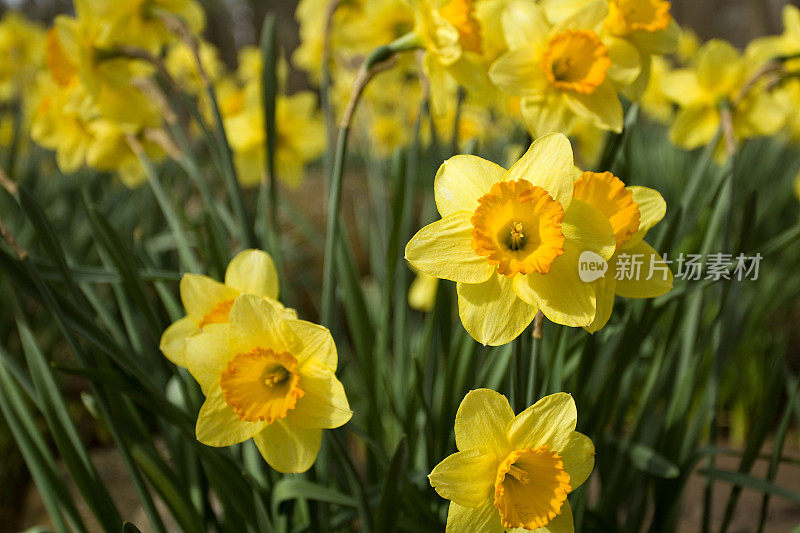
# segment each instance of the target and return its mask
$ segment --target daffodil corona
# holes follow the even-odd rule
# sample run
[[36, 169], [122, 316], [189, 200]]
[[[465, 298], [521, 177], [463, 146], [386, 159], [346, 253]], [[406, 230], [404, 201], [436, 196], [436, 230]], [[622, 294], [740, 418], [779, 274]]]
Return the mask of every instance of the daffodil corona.
[[573, 326], [588, 326], [595, 317], [595, 297], [590, 285], [580, 281], [578, 274], [578, 258], [587, 249], [608, 260], [614, 252], [615, 242], [611, 225], [601, 211], [585, 202], [573, 199], [573, 157], [569, 142], [563, 134], [551, 134], [535, 141], [525, 155], [508, 170], [478, 157], [461, 155], [451, 158], [440, 167], [434, 185], [436, 203], [442, 219], [420, 230], [406, 246], [406, 259], [418, 270], [432, 276], [457, 282], [459, 313], [465, 329], [482, 344], [502, 345], [516, 338], [540, 309], [553, 322]]
[[469, 392], [459, 407], [455, 422], [455, 438], [458, 451], [443, 460], [429, 475], [430, 482], [440, 496], [451, 501], [448, 514], [446, 529], [448, 533], [490, 533], [519, 528], [541, 532], [561, 533], [574, 531], [571, 509], [566, 497], [587, 479], [594, 467], [594, 445], [588, 437], [576, 431], [577, 413], [574, 401], [569, 394], [560, 393], [547, 396], [516, 416], [504, 396], [488, 388]]

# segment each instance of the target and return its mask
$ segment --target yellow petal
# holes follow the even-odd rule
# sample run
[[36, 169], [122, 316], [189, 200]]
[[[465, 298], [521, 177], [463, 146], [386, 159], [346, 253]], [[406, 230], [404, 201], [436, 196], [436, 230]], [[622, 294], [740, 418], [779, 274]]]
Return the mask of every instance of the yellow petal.
[[350, 420], [352, 413], [341, 382], [337, 379], [333, 370], [314, 359], [309, 359], [299, 369], [300, 377], [299, 386], [304, 390], [304, 396], [297, 401], [295, 410], [291, 412], [287, 421], [304, 428], [334, 428], [342, 426]]
[[594, 333], [606, 325], [612, 314], [615, 299], [616, 283], [612, 264], [609, 264], [609, 268], [604, 276], [592, 282], [596, 300], [596, 312], [592, 323], [584, 328], [590, 333]]
[[531, 44], [510, 50], [497, 59], [492, 65], [489, 72], [490, 79], [501, 89], [509, 93], [520, 96], [541, 97], [547, 92], [549, 84], [535, 49]]
[[[673, 273], [669, 270], [664, 271], [658, 267], [669, 268], [663, 262], [662, 258], [646, 241], [641, 241], [636, 245], [627, 249], [623, 252], [636, 257], [637, 261], [641, 259], [641, 274], [638, 279], [623, 279], [617, 280], [616, 294], [626, 298], [653, 298], [664, 295], [672, 289], [673, 283]], [[655, 267], [651, 277], [650, 267], [651, 263]]]
[[637, 244], [644, 238], [648, 231], [658, 223], [665, 216], [667, 207], [666, 203], [660, 193], [650, 188], [639, 186], [630, 186], [625, 188], [632, 192], [632, 200], [637, 204], [641, 216], [638, 230], [622, 248], [624, 250]]
[[566, 30], [593, 30], [598, 33], [602, 28], [602, 24], [608, 13], [608, 6], [606, 0], [595, 0], [560, 22], [553, 30], [553, 34], [560, 33]]
[[477, 508], [470, 508], [461, 506], [454, 502], [451, 502], [449, 507], [446, 526], [446, 533], [502, 533], [506, 530], [502, 527], [499, 512], [493, 504], [492, 500], [488, 499], [484, 504]]
[[561, 513], [557, 516], [549, 523], [544, 527], [534, 530], [533, 533], [575, 533], [574, 525], [571, 507], [569, 501], [565, 501], [562, 506]]
[[188, 341], [186, 347], [186, 366], [190, 373], [200, 385], [203, 391], [207, 394], [215, 384], [219, 381], [221, 373], [235, 353], [230, 352], [228, 346], [228, 336], [229, 328], [228, 324], [210, 324], [201, 332], [191, 337]]
[[691, 150], [707, 144], [715, 137], [720, 125], [720, 115], [714, 107], [700, 104], [687, 107], [680, 110], [670, 131], [670, 138], [673, 143], [686, 149]]
[[187, 339], [192, 335], [200, 331], [200, 330], [192, 319], [188, 316], [178, 320], [169, 326], [162, 335], [159, 347], [166, 357], [177, 366], [186, 367], [186, 361], [185, 354]]
[[274, 469], [282, 473], [299, 473], [307, 471], [314, 463], [320, 448], [322, 433], [322, 429], [307, 429], [291, 424], [284, 420], [277, 420], [271, 424], [267, 425], [261, 432], [254, 436], [254, 441], [266, 462]]
[[225, 401], [223, 393], [219, 386], [215, 385], [205, 400], [198, 415], [196, 426], [196, 434], [199, 441], [209, 446], [222, 447], [244, 442], [258, 433], [266, 426], [268, 422], [250, 422], [241, 420], [234, 411]]
[[506, 426], [515, 416], [506, 397], [495, 391], [488, 389], [477, 389], [469, 392], [461, 402], [456, 415], [454, 427], [455, 439], [458, 450], [463, 451], [479, 448], [485, 448], [491, 450], [496, 456], [503, 457], [510, 451], [510, 446], [506, 436]]
[[435, 467], [428, 477], [431, 485], [441, 497], [452, 501], [464, 507], [475, 508], [479, 507], [491, 497], [497, 469], [498, 461], [494, 454], [488, 448], [477, 448], [455, 453], [447, 457]]
[[299, 348], [297, 353], [293, 354], [301, 365], [310, 358], [312, 358], [334, 371], [336, 370], [338, 363], [338, 356], [335, 344], [329, 330], [324, 327], [310, 322], [294, 319], [288, 321], [289, 326], [295, 334], [299, 342]]
[[593, 321], [596, 310], [596, 300], [591, 284], [584, 282], [580, 279], [578, 270], [580, 251], [567, 241], [565, 245], [565, 253], [554, 260], [551, 266], [551, 271], [545, 275], [535, 273], [525, 276], [524, 283], [520, 283], [517, 287], [517, 293], [525, 300], [537, 306], [548, 319], [556, 323], [576, 327], [583, 327], [588, 325]]
[[597, 209], [587, 203], [574, 199], [566, 211], [562, 225], [562, 231], [567, 241], [580, 252], [587, 251], [595, 252], [606, 260], [610, 259], [615, 251], [616, 245], [613, 229], [608, 218]]
[[229, 347], [233, 353], [246, 353], [258, 347], [265, 348], [270, 348], [278, 352], [286, 351], [292, 354], [298, 353], [299, 341], [286, 320], [281, 316], [279, 311], [265, 299], [252, 295], [241, 295], [234, 303], [230, 313]]
[[480, 283], [486, 281], [496, 269], [483, 257], [476, 254], [472, 247], [472, 233], [473, 227], [469, 219], [472, 213], [462, 212], [455, 213], [424, 227], [415, 234], [407, 245], [405, 251], [405, 259], [417, 269], [437, 278], [466, 283]]
[[565, 210], [569, 205], [572, 195], [573, 152], [569, 141], [566, 136], [560, 133], [551, 133], [534, 141], [524, 155], [509, 170], [505, 178], [509, 181], [523, 179], [529, 181], [532, 185], [541, 187], [547, 191], [551, 197], [560, 203]]
[[445, 161], [438, 169], [434, 183], [434, 194], [437, 207], [440, 214], [443, 218], [460, 211], [467, 211], [471, 213], [478, 207], [478, 199], [489, 192], [494, 184], [503, 180], [506, 170], [493, 162], [477, 157], [469, 155], [457, 155]]
[[634, 31], [629, 37], [636, 47], [646, 54], [657, 55], [664, 55], [673, 53], [677, 49], [681, 31], [680, 27], [673, 19], [665, 30], [653, 32], [642, 30]]
[[737, 86], [743, 74], [743, 65], [738, 51], [729, 42], [719, 39], [713, 39], [702, 46], [698, 53], [696, 71], [701, 87], [717, 89], [723, 93]]
[[197, 324], [219, 304], [223, 302], [235, 299], [239, 294], [239, 292], [206, 276], [188, 273], [182, 277], [180, 284], [180, 291], [181, 299], [189, 317]]
[[543, 9], [538, 4], [524, 0], [509, 3], [503, 11], [501, 18], [502, 30], [507, 44], [510, 49], [520, 48], [529, 43], [541, 43], [547, 39], [550, 27]]
[[539, 0], [539, 4], [543, 7], [549, 20], [556, 24], [567, 18], [584, 8], [595, 0]]
[[608, 69], [607, 73], [617, 87], [622, 88], [629, 86], [637, 79], [642, 71], [642, 67], [643, 63], [638, 50], [626, 40], [620, 38], [610, 37], [603, 39], [603, 43], [607, 46], [608, 54], [613, 63]]
[[570, 476], [570, 486], [573, 491], [581, 485], [589, 476], [594, 468], [595, 454], [595, 448], [593, 442], [586, 436], [574, 430], [560, 449], [556, 450], [561, 456], [563, 460], [565, 469]]
[[666, 97], [684, 107], [703, 102], [706, 98], [704, 94], [704, 90], [701, 88], [695, 71], [688, 69], [677, 69], [679, 70], [669, 71], [664, 74], [661, 80], [661, 89]]
[[235, 256], [226, 269], [225, 278], [225, 284], [245, 294], [252, 294], [277, 299], [279, 287], [277, 272], [273, 261], [269, 254], [260, 250], [249, 249], [241, 252]]
[[515, 417], [507, 426], [507, 432], [512, 448], [518, 450], [528, 447], [535, 448], [547, 445], [553, 450], [561, 450], [568, 441], [577, 424], [577, 410], [574, 400], [570, 394], [564, 393], [556, 393], [542, 398]]
[[545, 97], [540, 99], [525, 98], [521, 102], [521, 112], [529, 132], [535, 138], [551, 133], [558, 132], [571, 133], [576, 116], [558, 91], [548, 91]]
[[575, 92], [564, 93], [565, 100], [575, 113], [591, 120], [600, 128], [617, 132], [621, 132], [623, 124], [623, 112], [622, 107], [613, 84], [610, 79], [606, 79], [596, 90], [589, 94], [583, 94]]
[[534, 305], [522, 301], [515, 292], [513, 279], [495, 273], [485, 282], [476, 284], [458, 283], [457, 288], [459, 315], [465, 329], [477, 341], [485, 345], [498, 346], [508, 343], [520, 335], [535, 316], [537, 309]]

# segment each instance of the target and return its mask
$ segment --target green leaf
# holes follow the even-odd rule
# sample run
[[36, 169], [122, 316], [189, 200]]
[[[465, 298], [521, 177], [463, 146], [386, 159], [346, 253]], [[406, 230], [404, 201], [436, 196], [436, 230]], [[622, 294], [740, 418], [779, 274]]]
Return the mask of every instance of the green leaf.
[[396, 448], [389, 466], [383, 487], [380, 502], [376, 513], [375, 524], [375, 531], [383, 533], [393, 533], [397, 527], [397, 521], [402, 505], [402, 490], [404, 485], [408, 459], [408, 447], [407, 438], [403, 434]]
[[698, 473], [709, 477], [716, 480], [724, 481], [731, 484], [740, 489], [744, 488], [748, 488], [756, 491], [785, 499], [797, 505], [800, 505], [800, 493], [791, 490], [780, 486], [774, 483], [745, 473], [721, 470], [700, 469]]
[[278, 507], [284, 502], [299, 499], [304, 499], [318, 501], [351, 508], [356, 508], [357, 504], [354, 498], [332, 489], [295, 477], [288, 477], [282, 479], [275, 484], [272, 490], [272, 502], [273, 512], [277, 514]]

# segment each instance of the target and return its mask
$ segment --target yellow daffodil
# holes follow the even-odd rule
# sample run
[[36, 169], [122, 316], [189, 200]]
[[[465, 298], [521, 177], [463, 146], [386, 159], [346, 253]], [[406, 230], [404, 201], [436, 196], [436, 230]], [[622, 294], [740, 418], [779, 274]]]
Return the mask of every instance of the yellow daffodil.
[[175, 40], [176, 36], [165, 27], [163, 17], [175, 17], [181, 20], [192, 33], [199, 34], [205, 26], [205, 14], [200, 4], [193, 0], [128, 0], [121, 2], [114, 0], [75, 0], [76, 9], [81, 17], [94, 17], [109, 29], [100, 43], [103, 47], [113, 47], [119, 45], [136, 46], [158, 54], [162, 46]]
[[600, 128], [620, 132], [623, 121], [621, 104], [616, 89], [629, 85], [640, 75], [639, 53], [629, 42], [618, 38], [601, 39], [600, 32], [608, 12], [607, 3], [603, 0], [596, 0], [554, 26], [550, 23], [543, 8], [534, 2], [518, 1], [510, 3], [503, 13], [502, 23], [509, 50], [492, 65], [490, 72], [491, 79], [501, 89], [522, 97], [522, 112], [529, 129], [534, 136], [556, 131], [569, 132], [574, 116], [580, 116], [590, 119]]
[[207, 396], [197, 418], [196, 431], [198, 440], [207, 445], [219, 447], [233, 445], [252, 438], [267, 463], [274, 469], [285, 473], [306, 471], [312, 466], [319, 451], [323, 429], [340, 427], [350, 419], [352, 414], [342, 385], [336, 377], [337, 357], [336, 347], [328, 330], [312, 323], [285, 317], [285, 313], [268, 299], [246, 293], [235, 299], [224, 323], [215, 323], [204, 326], [203, 331], [190, 337], [186, 344], [185, 359], [189, 370]]
[[682, 27], [679, 35], [676, 55], [683, 65], [687, 65], [691, 63], [700, 47], [700, 40], [696, 33], [688, 27]]
[[[60, 86], [65, 88], [79, 83], [85, 90], [85, 95], [105, 118], [142, 127], [159, 127], [161, 120], [160, 111], [156, 104], [135, 86], [133, 79], [150, 75], [152, 68], [140, 61], [134, 61], [117, 55], [113, 52], [102, 48], [100, 43], [104, 42], [109, 28], [96, 19], [87, 16], [76, 18], [62, 15], [57, 17], [47, 37], [47, 64], [53, 79]], [[76, 4], [76, 13], [87, 11]]]
[[[175, 81], [189, 94], [201, 94], [205, 87], [197, 67], [197, 63], [193, 52], [186, 43], [179, 42], [169, 47], [164, 63], [167, 70]], [[201, 40], [199, 47], [199, 55], [204, 70], [213, 84], [223, 76], [225, 69], [224, 65], [219, 56], [219, 50], [212, 44]]]
[[[673, 276], [661, 257], [650, 245], [643, 240], [647, 233], [666, 214], [666, 204], [658, 192], [647, 187], [635, 186], [626, 187], [619, 178], [610, 173], [583, 172], [573, 185], [573, 198], [589, 204], [606, 216], [614, 232], [616, 251], [608, 262], [608, 270], [604, 276], [592, 282], [595, 291], [597, 311], [592, 323], [584, 329], [592, 333], [602, 328], [611, 316], [615, 294], [628, 298], [654, 298], [667, 293], [672, 288]], [[617, 280], [618, 260], [621, 253], [642, 265], [638, 275], [625, 275]]]
[[161, 339], [160, 348], [166, 357], [175, 364], [182, 367], [187, 367], [186, 344], [188, 339], [208, 325], [226, 323], [235, 300], [240, 294], [249, 294], [268, 299], [283, 317], [295, 319], [297, 316], [294, 310], [282, 307], [277, 300], [279, 287], [278, 279], [274, 264], [269, 254], [259, 250], [246, 250], [236, 255], [226, 269], [224, 284], [205, 276], [188, 273], [183, 276], [180, 283], [181, 300], [188, 315], [175, 322], [166, 329]]
[[478, 389], [468, 393], [457, 410], [454, 429], [457, 452], [449, 456], [434, 468], [429, 477], [430, 483], [440, 496], [450, 501], [446, 529], [447, 533], [501, 533], [507, 530], [547, 533], [570, 533], [574, 531], [572, 512], [566, 496], [586, 481], [594, 467], [594, 445], [588, 437], [576, 431], [577, 411], [572, 395], [561, 393], [546, 396], [516, 416], [504, 395], [488, 389]]
[[426, 312], [432, 311], [435, 305], [436, 298], [439, 280], [435, 277], [427, 275], [423, 272], [417, 272], [415, 280], [411, 283], [408, 293], [408, 302], [410, 307], [419, 311]]
[[651, 69], [651, 59], [653, 55], [673, 53], [678, 45], [680, 28], [670, 14], [671, 3], [666, 0], [608, 0], [609, 13], [605, 21], [605, 31], [610, 35], [624, 39], [632, 44], [639, 53], [641, 66], [640, 76], [625, 91], [626, 96], [637, 99], [648, 86]]
[[578, 278], [578, 257], [588, 249], [608, 260], [616, 248], [611, 225], [602, 213], [584, 202], [573, 200], [573, 156], [569, 142], [563, 134], [550, 134], [534, 142], [524, 156], [508, 170], [478, 157], [462, 155], [447, 160], [438, 170], [434, 184], [435, 201], [442, 219], [421, 229], [406, 246], [406, 259], [417, 269], [432, 276], [457, 282], [459, 314], [466, 330], [480, 343], [501, 346], [517, 337], [540, 310], [553, 322], [573, 326], [588, 326], [595, 317], [595, 292]]
[[10, 11], [4, 15], [0, 21], [0, 57], [4, 58], [0, 63], [0, 102], [13, 99], [22, 95], [34, 85], [37, 72], [44, 66], [45, 30], [37, 24], [27, 20], [24, 16], [15, 11]]
[[[302, 180], [306, 165], [320, 157], [324, 151], [326, 144], [325, 132], [318, 109], [316, 95], [309, 91], [304, 91], [288, 96], [279, 96], [276, 100], [276, 170], [278, 178], [290, 186], [298, 186]], [[245, 100], [245, 107], [241, 112], [224, 118], [225, 127], [232, 150], [240, 182], [246, 186], [254, 186], [260, 183], [265, 171], [264, 156], [265, 158], [263, 111], [260, 99], [246, 95]]]
[[423, 65], [430, 82], [432, 106], [438, 114], [446, 107], [447, 81], [449, 75], [469, 91], [480, 94], [492, 90], [487, 76], [483, 58], [483, 26], [477, 17], [475, 0], [413, 0], [412, 4], [415, 12], [415, 26], [414, 31], [426, 51], [423, 61]]
[[49, 75], [42, 75], [39, 81], [40, 100], [34, 110], [31, 128], [31, 138], [38, 144], [46, 148], [56, 151], [56, 162], [63, 173], [72, 173], [79, 169], [85, 162], [87, 152], [94, 138], [89, 126], [91, 121], [85, 109], [75, 106], [75, 102], [85, 101], [83, 89], [80, 85], [64, 88], [53, 82]]
[[794, 72], [800, 71], [800, 57], [791, 57], [800, 55], [800, 9], [792, 5], [784, 5], [782, 16], [784, 30], [781, 35], [763, 37], [755, 39], [748, 45], [748, 54], [763, 62], [780, 57], [792, 58], [785, 62], [787, 70]]
[[[752, 65], [730, 44], [721, 40], [711, 40], [703, 45], [698, 52], [693, 68], [678, 69], [665, 74], [662, 80], [663, 93], [681, 108], [670, 131], [670, 137], [675, 144], [687, 149], [693, 149], [709, 143], [720, 128], [721, 119], [720, 102], [737, 102], [732, 110], [733, 132], [737, 140], [762, 135], [770, 135], [775, 133], [783, 126], [784, 116], [773, 95], [766, 91], [763, 85], [752, 87], [739, 102], [742, 90], [759, 65]], [[725, 151], [719, 150], [717, 156], [723, 156]]]

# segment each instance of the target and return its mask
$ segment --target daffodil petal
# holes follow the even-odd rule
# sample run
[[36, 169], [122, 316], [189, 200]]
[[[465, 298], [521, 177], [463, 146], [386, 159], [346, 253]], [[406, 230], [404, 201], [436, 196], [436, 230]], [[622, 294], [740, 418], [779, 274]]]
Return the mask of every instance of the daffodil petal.
[[640, 212], [640, 221], [638, 230], [622, 248], [624, 250], [636, 245], [643, 240], [649, 230], [657, 224], [665, 216], [667, 207], [666, 203], [660, 193], [650, 188], [639, 186], [630, 186], [626, 187], [632, 194], [632, 199], [637, 205]]
[[630, 37], [635, 46], [647, 54], [663, 55], [673, 53], [676, 49], [678, 45], [681, 29], [676, 21], [672, 20], [667, 28], [661, 31], [653, 32], [642, 30], [634, 31]]
[[591, 284], [581, 280], [579, 276], [579, 262], [580, 252], [569, 242], [565, 242], [565, 253], [555, 259], [551, 265], [550, 273], [544, 275], [536, 273], [525, 276], [526, 286], [528, 293], [524, 300], [534, 303], [550, 321], [560, 324], [575, 327], [583, 327], [588, 325], [593, 321], [596, 311], [596, 299]]
[[428, 477], [431, 484], [441, 497], [457, 503], [465, 507], [474, 508], [480, 507], [491, 496], [496, 475], [498, 461], [494, 454], [488, 448], [477, 448], [455, 453], [447, 457], [435, 467]]
[[519, 48], [530, 43], [539, 43], [547, 39], [550, 28], [545, 12], [538, 4], [527, 1], [516, 1], [508, 4], [503, 11], [501, 18], [502, 31], [509, 49]]
[[553, 34], [560, 33], [566, 30], [574, 29], [575, 30], [584, 30], [591, 29], [598, 33], [600, 32], [604, 20], [608, 13], [608, 6], [606, 0], [595, 0], [581, 8], [581, 9], [563, 20], [554, 28]]
[[700, 104], [685, 107], [678, 112], [670, 131], [670, 138], [673, 143], [686, 149], [691, 150], [709, 143], [714, 137], [720, 127], [720, 116], [718, 111], [712, 106]]
[[299, 385], [304, 392], [303, 397], [298, 400], [294, 411], [290, 413], [288, 420], [297, 425], [304, 428], [324, 428], [328, 429], [342, 426], [350, 420], [352, 413], [343, 386], [331, 369], [315, 359], [309, 359], [300, 368], [300, 378]]
[[492, 450], [497, 456], [505, 456], [510, 449], [506, 434], [506, 426], [514, 417], [514, 413], [506, 397], [495, 391], [488, 389], [477, 389], [469, 392], [462, 401], [458, 409], [455, 420], [454, 429], [456, 445], [459, 450], [464, 451], [477, 448], [484, 448]]
[[489, 533], [502, 533], [506, 530], [502, 527], [498, 509], [493, 504], [493, 499], [487, 499], [487, 501], [477, 508], [463, 507], [452, 501], [449, 506], [446, 527], [446, 533], [470, 533], [474, 532]]
[[[630, 248], [626, 248], [625, 253], [635, 256], [637, 261], [641, 260], [641, 274], [639, 279], [627, 279], [626, 275], [623, 279], [617, 280], [616, 293], [620, 296], [627, 298], [653, 298], [664, 295], [673, 288], [673, 274], [668, 268], [665, 273], [659, 266], [668, 267], [664, 264], [661, 256], [646, 241], [641, 241], [636, 245]], [[650, 277], [650, 264], [656, 265]]]
[[265, 427], [261, 432], [254, 436], [254, 441], [263, 458], [272, 468], [282, 473], [299, 473], [307, 471], [313, 464], [318, 454], [321, 445], [322, 429], [307, 429], [291, 424], [284, 420], [277, 420]]
[[643, 62], [639, 52], [634, 46], [624, 39], [612, 37], [606, 37], [603, 41], [607, 47], [608, 53], [612, 63], [607, 72], [609, 76], [618, 88], [623, 88], [632, 84], [639, 76], [642, 71]]
[[190, 317], [187, 316], [176, 321], [167, 328], [162, 335], [159, 347], [164, 355], [173, 363], [181, 367], [186, 367], [186, 358], [185, 354], [187, 339], [192, 335], [200, 331], [197, 325]]
[[501, 89], [514, 95], [532, 97], [540, 97], [547, 93], [549, 83], [543, 70], [534, 48], [530, 44], [517, 48], [511, 49], [496, 60], [490, 68], [489, 74], [491, 81]]
[[574, 430], [560, 449], [555, 450], [562, 457], [565, 469], [570, 476], [570, 486], [573, 491], [586, 481], [594, 468], [595, 456], [595, 448], [593, 443], [590, 438]]
[[613, 265], [610, 263], [607, 271], [604, 276], [592, 282], [596, 300], [596, 312], [592, 323], [584, 328], [590, 333], [594, 333], [606, 325], [612, 314], [615, 299], [616, 283]]
[[471, 213], [457, 212], [422, 228], [412, 238], [407, 245], [405, 251], [405, 259], [417, 269], [437, 278], [466, 283], [481, 283], [490, 278], [496, 269], [473, 250], [471, 243], [473, 227], [469, 219]]
[[545, 396], [516, 416], [509, 422], [506, 431], [513, 449], [535, 448], [540, 446], [547, 445], [554, 451], [561, 450], [568, 441], [577, 424], [577, 410], [574, 400], [571, 395], [563, 392]]
[[704, 98], [703, 94], [703, 90], [700, 86], [696, 73], [692, 70], [688, 69], [678, 69], [673, 71], [669, 71], [664, 74], [661, 80], [661, 88], [667, 98], [675, 102], [684, 107], [700, 102]]
[[180, 296], [188, 316], [197, 324], [219, 304], [234, 299], [241, 293], [234, 289], [203, 275], [188, 273], [182, 277], [180, 284]]
[[301, 346], [298, 352], [294, 355], [301, 365], [311, 357], [334, 371], [337, 369], [338, 361], [338, 356], [335, 344], [330, 332], [327, 328], [310, 322], [299, 320], [289, 320], [288, 324], [298, 340]]
[[206, 398], [200, 410], [196, 424], [196, 434], [199, 441], [209, 446], [220, 447], [228, 446], [246, 441], [261, 431], [268, 424], [264, 422], [251, 422], [240, 420], [235, 411], [225, 401], [222, 389], [215, 384]]
[[219, 381], [221, 373], [235, 353], [229, 352], [228, 337], [229, 328], [228, 324], [210, 324], [202, 331], [193, 336], [188, 340], [186, 348], [186, 366], [191, 375], [197, 380], [205, 394]]
[[565, 102], [561, 94], [555, 91], [549, 91], [543, 99], [522, 98], [520, 109], [528, 130], [535, 139], [547, 134], [557, 132], [571, 132], [576, 116], [571, 109]]
[[572, 180], [574, 162], [572, 149], [568, 138], [560, 133], [550, 133], [534, 141], [526, 152], [508, 171], [506, 177], [508, 181], [523, 179], [529, 181], [532, 185], [542, 187], [566, 210], [570, 203], [572, 196], [573, 178]]
[[562, 225], [562, 231], [565, 237], [579, 252], [588, 251], [594, 252], [608, 261], [615, 251], [616, 244], [612, 227], [607, 217], [598, 210], [587, 203], [574, 199], [566, 211]]
[[485, 282], [476, 284], [458, 283], [457, 288], [459, 315], [465, 329], [477, 341], [485, 345], [498, 346], [508, 343], [517, 337], [533, 319], [537, 311], [536, 307], [521, 300], [516, 293], [513, 279], [495, 273]]
[[457, 155], [447, 160], [439, 167], [434, 182], [434, 194], [437, 207], [440, 214], [443, 218], [462, 211], [473, 212], [478, 206], [478, 199], [487, 194], [495, 183], [503, 180], [506, 170], [493, 162], [472, 155]]
[[276, 351], [285, 351], [293, 354], [298, 353], [299, 341], [287, 322], [280, 313], [269, 301], [257, 296], [245, 294], [236, 299], [231, 310], [229, 322], [230, 326], [229, 343], [231, 351], [235, 353], [247, 353], [256, 348], [270, 348]]
[[623, 110], [616, 90], [611, 80], [607, 79], [590, 94], [583, 94], [575, 92], [564, 93], [565, 100], [575, 113], [590, 119], [599, 127], [619, 133], [622, 129], [623, 123]]
[[585, 7], [595, 0], [539, 0], [539, 3], [545, 11], [547, 19], [557, 24]]
[[721, 39], [712, 39], [703, 45], [698, 52], [696, 68], [699, 83], [703, 87], [710, 89], [720, 88], [727, 89], [737, 84], [740, 80], [742, 71], [740, 54], [733, 45]]
[[259, 296], [264, 296], [274, 299], [278, 299], [279, 285], [277, 272], [273, 261], [269, 254], [260, 250], [248, 249], [237, 254], [229, 264], [225, 274], [225, 284], [245, 294], [253, 294]]

